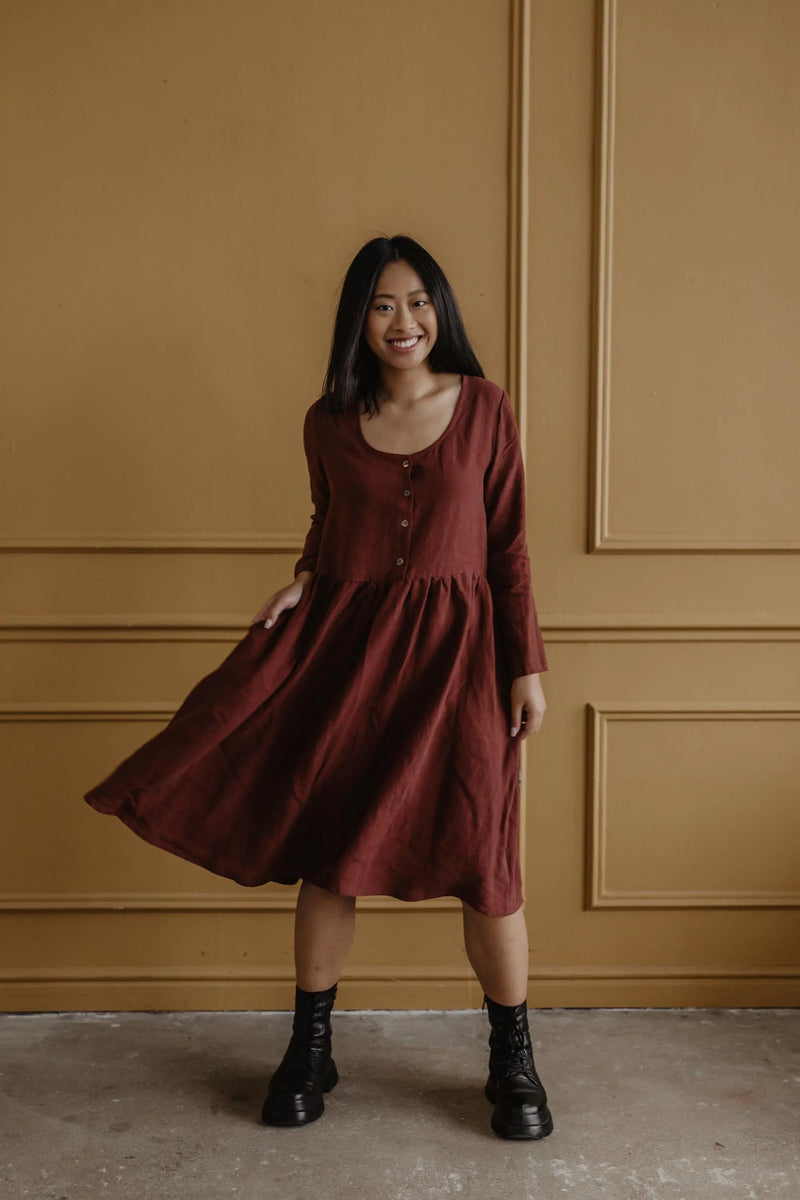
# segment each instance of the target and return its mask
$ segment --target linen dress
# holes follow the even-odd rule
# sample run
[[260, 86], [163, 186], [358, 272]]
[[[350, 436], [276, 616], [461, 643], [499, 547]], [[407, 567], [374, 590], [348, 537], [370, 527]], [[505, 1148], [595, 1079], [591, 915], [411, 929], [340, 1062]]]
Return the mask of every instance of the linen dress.
[[452, 895], [491, 916], [509, 915], [523, 904], [518, 850], [520, 736], [511, 737], [510, 684], [514, 677], [548, 670], [531, 582], [525, 520], [525, 480], [518, 430], [507, 392], [495, 382], [465, 374], [451, 422], [435, 442], [410, 455], [377, 450], [365, 440], [357, 413], [330, 418], [317, 399], [304, 414], [303, 437], [314, 512], [294, 573], [313, 571], [295, 608], [284, 610], [268, 630], [259, 618], [217, 667], [195, 685], [168, 723], [83, 797], [95, 810], [116, 816], [146, 841], [245, 886], [306, 881], [345, 895], [387, 895], [410, 901]]

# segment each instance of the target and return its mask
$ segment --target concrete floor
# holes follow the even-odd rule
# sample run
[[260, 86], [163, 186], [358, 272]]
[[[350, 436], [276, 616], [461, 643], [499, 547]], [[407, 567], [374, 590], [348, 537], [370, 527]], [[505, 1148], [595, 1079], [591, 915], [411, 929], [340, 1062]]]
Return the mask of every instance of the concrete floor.
[[322, 1196], [352, 1200], [415, 1200], [456, 1197], [462, 1200], [714, 1200], [797, 1200], [800, 1194], [800, 1009], [529, 1009], [536, 1065], [548, 1092], [555, 1131], [542, 1141], [514, 1142], [498, 1138], [488, 1125], [492, 1107], [482, 1092], [488, 1065], [488, 1018], [485, 1011], [333, 1012], [333, 1049], [340, 1076], [321, 1118], [308, 1126], [285, 1129], [263, 1126], [258, 1119], [268, 1077], [283, 1054], [291, 1029], [291, 1013], [186, 1013], [14, 1014], [0, 1016], [0, 1193], [4, 1200], [73, 1200], [105, 1196], [128, 1200], [214, 1200], [218, 1197], [289, 1200]]

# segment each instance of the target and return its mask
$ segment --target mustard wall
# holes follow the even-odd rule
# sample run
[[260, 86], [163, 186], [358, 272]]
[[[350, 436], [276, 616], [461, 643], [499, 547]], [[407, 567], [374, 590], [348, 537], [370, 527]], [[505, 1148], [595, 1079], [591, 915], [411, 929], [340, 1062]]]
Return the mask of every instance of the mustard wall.
[[[134, 5], [28, 0], [3, 6], [2, 356], [5, 368], [0, 485], [0, 756], [3, 780], [0, 849], [0, 1006], [4, 1009], [291, 1008], [294, 887], [244, 889], [149, 846], [82, 803], [82, 793], [167, 720], [194, 682], [223, 659], [270, 592], [289, 581], [311, 514], [301, 436], [303, 413], [320, 391], [338, 286], [353, 252], [375, 234], [411, 233], [448, 271], [484, 371], [511, 391], [527, 455], [529, 547], [548, 659], [546, 723], [524, 746], [522, 852], [531, 954], [530, 1005], [781, 1004], [798, 1002], [799, 691], [796, 268], [800, 94], [791, 49], [800, 21], [793, 3], [661, 6], [648, 0], [408, 1], [401, 16], [366, 3], [142, 2]], [[459, 902], [361, 897], [339, 1007], [477, 1007], [483, 994], [464, 953]]]

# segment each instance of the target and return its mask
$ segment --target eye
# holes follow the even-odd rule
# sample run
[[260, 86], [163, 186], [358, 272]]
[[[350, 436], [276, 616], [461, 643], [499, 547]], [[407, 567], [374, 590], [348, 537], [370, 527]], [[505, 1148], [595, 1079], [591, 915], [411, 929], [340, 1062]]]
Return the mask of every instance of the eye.
[[380, 311], [382, 309], [390, 307], [391, 306], [385, 303], [383, 303], [376, 306], [376, 311]]
[[419, 300], [414, 303], [425, 304], [429, 303], [425, 300]]

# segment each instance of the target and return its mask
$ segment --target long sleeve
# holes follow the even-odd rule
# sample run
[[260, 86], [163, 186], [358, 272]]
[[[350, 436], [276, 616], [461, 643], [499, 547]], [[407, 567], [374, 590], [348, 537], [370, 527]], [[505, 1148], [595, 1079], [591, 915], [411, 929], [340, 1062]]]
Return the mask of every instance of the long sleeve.
[[296, 562], [294, 568], [294, 578], [302, 571], [316, 571], [317, 557], [329, 500], [329, 488], [317, 442], [314, 420], [314, 404], [306, 412], [303, 429], [303, 442], [308, 468], [311, 498], [314, 508], [311, 518], [311, 525], [306, 536], [301, 556]]
[[548, 667], [531, 582], [530, 564], [526, 538], [525, 473], [517, 424], [507, 392], [502, 391], [493, 455], [484, 477], [484, 497], [487, 525], [487, 573], [493, 597], [498, 627], [504, 642], [512, 678], [546, 671]]

